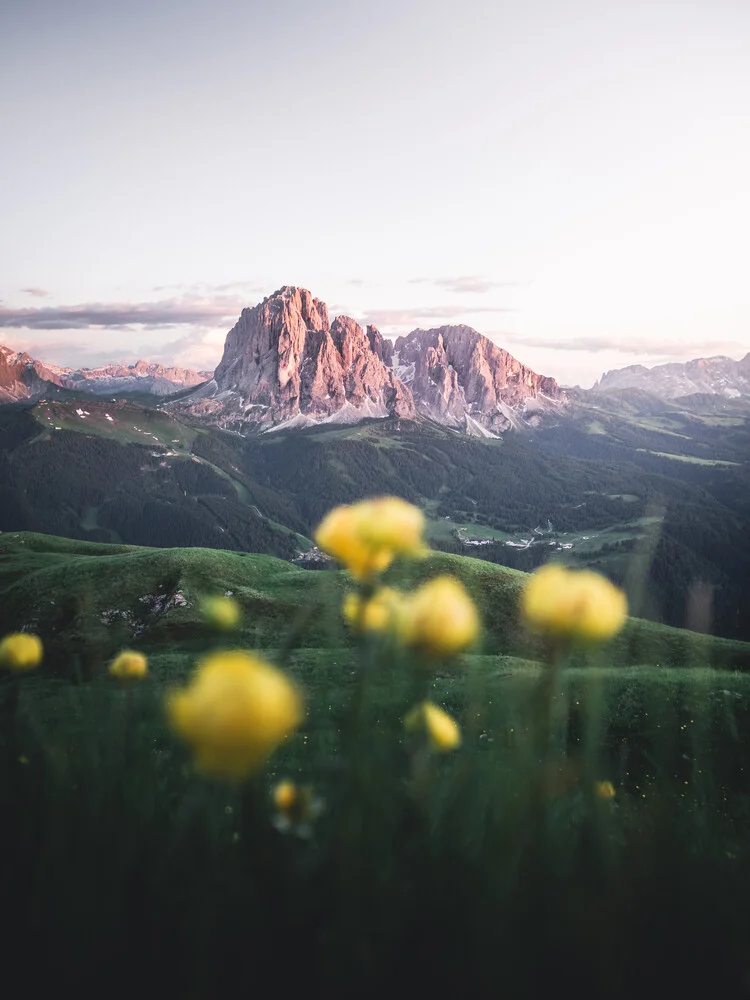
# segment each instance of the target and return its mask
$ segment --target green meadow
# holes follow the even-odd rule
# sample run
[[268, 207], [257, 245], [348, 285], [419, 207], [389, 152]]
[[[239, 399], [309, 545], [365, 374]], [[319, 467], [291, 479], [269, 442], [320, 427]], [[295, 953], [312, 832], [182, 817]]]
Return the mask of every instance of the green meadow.
[[[205, 549], [165, 549], [89, 543], [19, 532], [0, 535], [0, 622], [3, 634], [24, 628], [42, 636], [46, 656], [40, 669], [21, 675], [4, 672], [0, 685], [0, 870], [11, 927], [3, 939], [6, 975], [23, 975], [28, 991], [70, 988], [81, 994], [211, 997], [264, 991], [351, 996], [418, 989], [429, 994], [536, 996], [551, 989], [595, 997], [631, 997], [636, 990], [739, 996], [748, 981], [746, 894], [750, 887], [747, 775], [750, 767], [750, 645], [631, 619], [617, 638], [597, 649], [561, 649], [521, 626], [518, 601], [527, 575], [494, 564], [442, 553], [391, 568], [386, 582], [409, 591], [440, 573], [458, 576], [479, 608], [484, 630], [473, 651], [449, 661], [417, 662], [391, 641], [356, 639], [341, 621], [340, 604], [351, 584], [340, 570], [308, 571], [269, 556]], [[187, 681], [200, 658], [231, 647], [255, 650], [295, 679], [306, 697], [305, 722], [256, 776], [241, 785], [224, 784], [195, 773], [189, 752], [167, 725], [164, 696]], [[460, 722], [463, 743], [453, 753], [430, 754], [403, 730], [408, 710], [426, 697]], [[282, 779], [310, 786], [321, 809], [310, 821], [281, 824], [271, 791]], [[243, 612], [236, 632], [216, 632], [205, 622], [200, 601], [208, 594], [230, 594]], [[107, 675], [107, 663], [124, 646], [148, 655], [149, 678], [125, 688]]]

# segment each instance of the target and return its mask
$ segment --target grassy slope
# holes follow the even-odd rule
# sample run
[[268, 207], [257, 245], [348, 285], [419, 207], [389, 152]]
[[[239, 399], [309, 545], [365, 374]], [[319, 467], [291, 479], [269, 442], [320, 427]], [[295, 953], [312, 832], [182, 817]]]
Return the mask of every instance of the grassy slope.
[[[0, 870], [16, 934], [6, 948], [9, 963], [31, 939], [37, 966], [58, 988], [71, 964], [85, 967], [98, 989], [76, 995], [130, 995], [146, 981], [163, 993], [196, 996], [247, 994], [260, 975], [278, 974], [279, 941], [302, 970], [299, 990], [349, 996], [375, 968], [385, 987], [432, 974], [435, 986], [472, 995], [542, 996], [561, 982], [585, 982], [594, 956], [606, 956], [593, 988], [574, 987], [577, 996], [631, 997], [643, 971], [652, 987], [655, 961], [682, 994], [704, 968], [712, 979], [695, 992], [738, 995], [722, 982], [745, 969], [748, 868], [745, 801], [750, 729], [750, 673], [665, 667], [610, 668], [626, 656], [634, 638], [684, 662], [718, 663], [730, 653], [746, 663], [749, 648], [636, 621], [596, 668], [565, 670], [552, 702], [552, 743], [544, 771], [538, 771], [532, 724], [543, 666], [510, 654], [511, 640], [520, 644], [514, 606], [525, 575], [480, 561], [442, 555], [392, 572], [404, 586], [443, 569], [459, 574], [480, 601], [488, 628], [485, 652], [464, 657], [463, 669], [425, 675], [424, 691], [462, 720], [463, 750], [433, 768], [428, 796], [412, 810], [409, 776], [400, 744], [401, 720], [412, 703], [414, 679], [395, 653], [364, 672], [355, 647], [345, 645], [335, 610], [343, 574], [300, 570], [275, 558], [204, 549], [165, 550], [85, 543], [19, 532], [0, 536], [0, 604], [3, 628], [18, 627], [37, 606], [42, 620], [68, 598], [74, 601], [61, 646], [92, 642], [92, 622], [113, 606], [144, 613], [139, 597], [179, 586], [190, 605], [166, 610], [135, 640], [149, 651], [152, 678], [128, 695], [108, 678], [81, 685], [56, 683], [46, 668], [23, 677], [17, 730], [0, 728], [0, 743], [11, 734], [0, 793]], [[246, 793], [194, 778], [185, 750], [166, 729], [162, 688], [183, 677], [197, 651], [215, 646], [193, 601], [204, 590], [234, 589], [247, 612], [241, 641], [265, 646], [274, 657], [301, 604], [330, 609], [287, 663], [306, 691], [308, 712], [301, 730], [272, 756], [267, 773]], [[326, 805], [313, 839], [277, 836], [265, 819], [266, 783], [288, 777], [312, 782]], [[342, 742], [356, 677], [368, 684], [354, 749], [366, 766], [348, 769]], [[612, 804], [585, 797], [592, 778], [612, 780], [618, 792]], [[543, 774], [546, 798], [539, 814], [529, 791]], [[356, 950], [363, 939], [379, 945], [372, 959]], [[354, 984], [345, 990], [317, 989], [318, 981]]]
[[134, 404], [112, 399], [96, 400], [86, 399], [78, 404], [62, 403], [51, 401], [41, 402], [31, 410], [35, 420], [47, 431], [66, 430], [99, 436], [117, 441], [122, 444], [143, 444], [189, 454], [191, 442], [196, 438], [197, 431], [153, 406]]
[[[350, 644], [338, 616], [339, 596], [347, 583], [343, 573], [306, 571], [274, 557], [209, 549], [165, 549], [89, 543], [29, 533], [10, 533], [0, 536], [0, 625], [5, 632], [25, 627], [36, 629], [61, 656], [72, 649], [91, 662], [123, 644], [135, 644], [177, 659], [208, 647], [212, 641], [201, 619], [199, 603], [202, 594], [233, 592], [245, 611], [240, 641], [246, 645], [269, 649], [278, 647], [300, 615], [308, 614], [298, 645], [320, 649], [339, 649]], [[460, 578], [477, 601], [486, 625], [482, 653], [537, 659], [545, 652], [541, 645], [517, 626], [517, 601], [526, 574], [475, 559], [436, 552], [426, 561], [393, 567], [390, 582], [407, 589], [438, 573], [449, 572]], [[704, 636], [632, 618], [623, 632], [601, 655], [604, 665], [709, 666], [750, 670], [750, 644]], [[180, 592], [187, 605], [162, 600]]]

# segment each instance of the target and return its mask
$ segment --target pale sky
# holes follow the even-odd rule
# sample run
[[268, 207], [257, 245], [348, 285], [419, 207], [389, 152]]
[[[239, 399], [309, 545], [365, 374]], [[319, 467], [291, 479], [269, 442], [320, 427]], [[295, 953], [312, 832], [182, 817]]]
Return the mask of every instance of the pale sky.
[[277, 0], [259, 3], [230, 0], [8, 0], [0, 5], [0, 342], [57, 364], [81, 365], [138, 358], [212, 369], [239, 311], [287, 283], [307, 287], [330, 306], [392, 335], [446, 323], [469, 323], [544, 375], [588, 386], [605, 369], [720, 354], [740, 358], [750, 346], [750, 0], [367, 0]]

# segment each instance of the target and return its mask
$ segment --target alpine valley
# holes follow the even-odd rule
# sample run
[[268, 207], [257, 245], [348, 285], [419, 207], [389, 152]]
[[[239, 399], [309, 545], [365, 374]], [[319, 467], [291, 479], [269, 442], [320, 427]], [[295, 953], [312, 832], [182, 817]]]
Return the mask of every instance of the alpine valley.
[[330, 320], [327, 305], [302, 288], [285, 286], [252, 308], [245, 308], [227, 335], [223, 357], [213, 374], [145, 363], [78, 370], [58, 367], [0, 348], [0, 531], [45, 533], [84, 541], [167, 547], [192, 546], [270, 554], [314, 568], [328, 565], [311, 541], [315, 525], [333, 505], [377, 494], [394, 493], [424, 508], [433, 548], [529, 570], [551, 558], [600, 569], [627, 589], [635, 615], [732, 638], [750, 639], [750, 359], [710, 358], [648, 370], [637, 366], [606, 374], [592, 390], [562, 389], [553, 378], [537, 374], [480, 333], [464, 325], [414, 331], [394, 341], [344, 315]]

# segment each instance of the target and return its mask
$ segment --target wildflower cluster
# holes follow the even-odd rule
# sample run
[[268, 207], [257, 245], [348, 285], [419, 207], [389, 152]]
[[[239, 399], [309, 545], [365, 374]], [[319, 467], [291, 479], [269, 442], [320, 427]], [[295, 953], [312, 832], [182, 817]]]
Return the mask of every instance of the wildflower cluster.
[[386, 497], [337, 508], [329, 513], [318, 528], [315, 537], [320, 547], [340, 560], [354, 577], [368, 586], [364, 591], [348, 594], [343, 603], [343, 617], [356, 631], [389, 633], [405, 644], [430, 656], [450, 656], [463, 650], [473, 643], [479, 633], [479, 618], [475, 606], [459, 581], [449, 576], [438, 577], [409, 594], [384, 586], [373, 589], [376, 577], [391, 565], [396, 556], [423, 557], [428, 551], [423, 539], [424, 517], [419, 509], [398, 498]]
[[388, 568], [398, 556], [418, 557], [427, 553], [422, 538], [425, 518], [419, 509], [397, 497], [383, 497], [333, 509], [323, 520], [315, 532], [315, 542], [324, 551], [338, 559], [356, 579], [367, 581]]
[[[476, 606], [459, 580], [443, 574], [408, 592], [377, 584], [377, 578], [397, 557], [422, 556], [427, 552], [422, 536], [425, 521], [420, 510], [397, 498], [387, 497], [336, 508], [326, 516], [314, 535], [319, 546], [342, 562], [361, 587], [345, 596], [341, 612], [355, 632], [387, 634], [404, 646], [420, 654], [423, 663], [453, 656], [471, 647], [480, 633], [480, 619]], [[301, 693], [285, 674], [256, 655], [242, 651], [219, 652], [202, 661], [188, 686], [171, 694], [166, 707], [174, 731], [192, 747], [197, 768], [207, 774], [230, 780], [242, 780], [259, 770], [274, 749], [299, 727], [303, 713]], [[586, 571], [574, 572], [552, 564], [533, 574], [522, 595], [522, 612], [527, 623], [551, 634], [592, 641], [611, 637], [623, 624], [627, 611], [625, 596], [604, 578]], [[461, 730], [455, 719], [431, 701], [421, 701], [404, 716], [406, 734], [419, 737], [431, 752], [443, 753], [461, 746]], [[315, 811], [311, 788], [284, 781], [273, 792], [277, 827], [291, 828], [308, 823]], [[203, 601], [204, 618], [220, 628], [233, 628], [239, 621], [239, 608], [230, 598], [213, 598]], [[110, 667], [113, 675], [126, 677], [145, 671], [134, 652], [124, 651]], [[604, 781], [595, 790], [600, 798], [612, 797], [613, 789]]]
[[353, 593], [346, 596], [343, 607], [344, 617], [353, 628], [367, 632], [390, 633], [406, 645], [431, 657], [445, 657], [459, 653], [472, 645], [479, 633], [480, 625], [477, 609], [461, 583], [451, 576], [439, 576], [410, 593], [397, 591], [387, 587], [379, 588], [369, 599]]
[[[359, 634], [383, 633], [419, 655], [422, 665], [459, 654], [472, 646], [480, 632], [479, 611], [459, 579], [442, 574], [407, 593], [379, 584], [378, 577], [398, 557], [422, 557], [428, 552], [423, 540], [424, 516], [419, 509], [396, 497], [383, 497], [333, 509], [324, 519], [314, 535], [319, 546], [340, 560], [361, 586], [344, 598], [342, 612], [349, 625]], [[217, 652], [200, 662], [188, 685], [169, 694], [166, 710], [173, 729], [192, 749], [197, 769], [225, 780], [243, 780], [259, 770], [276, 747], [293, 735], [303, 719], [303, 698], [296, 685], [284, 672], [253, 653], [241, 650]], [[523, 593], [520, 607], [527, 624], [553, 635], [589, 641], [603, 640], [615, 634], [625, 621], [627, 606], [624, 594], [598, 574], [549, 565], [532, 575]], [[462, 737], [458, 722], [437, 705], [424, 699], [405, 714], [404, 723], [407, 734], [419, 737], [432, 752], [448, 752], [460, 746]], [[313, 819], [317, 802], [309, 788], [286, 781], [278, 785], [273, 794], [278, 823], [297, 826]], [[0, 666], [15, 671], [30, 671], [42, 661], [42, 644], [38, 636], [20, 631], [0, 640]], [[204, 598], [202, 608], [205, 621], [220, 629], [233, 629], [240, 623], [240, 606], [228, 596]], [[126, 685], [148, 675], [148, 661], [142, 653], [125, 648], [109, 664], [109, 674]], [[598, 782], [595, 795], [605, 800], [615, 792], [610, 782]]]

